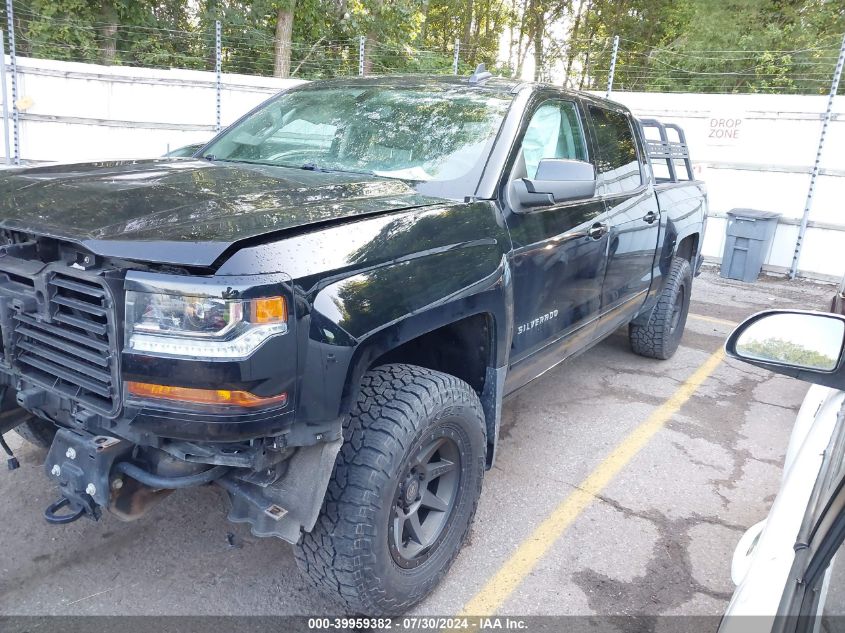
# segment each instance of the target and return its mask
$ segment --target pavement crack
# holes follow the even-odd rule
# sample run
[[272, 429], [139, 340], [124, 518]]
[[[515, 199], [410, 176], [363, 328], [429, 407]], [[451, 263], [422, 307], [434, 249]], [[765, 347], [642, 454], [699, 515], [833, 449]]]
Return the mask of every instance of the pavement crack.
[[798, 408], [761, 400], [751, 398], [750, 402], [779, 408], [783, 410], [788, 411], [792, 413], [797, 414]]
[[[656, 528], [658, 535], [652, 547], [652, 551], [644, 573], [628, 581], [622, 581], [588, 567], [572, 573], [572, 581], [581, 588], [592, 610], [603, 615], [630, 615], [632, 604], [642, 610], [642, 614], [658, 614], [674, 611], [686, 604], [698, 593], [726, 603], [731, 594], [702, 584], [694, 575], [690, 551], [692, 539], [690, 532], [692, 528], [703, 523], [715, 525], [738, 531], [744, 528], [728, 523], [718, 517], [706, 517], [695, 515], [672, 519], [656, 510], [645, 511], [632, 509], [603, 494], [598, 494], [597, 498], [627, 518], [633, 517], [650, 522]], [[623, 631], [641, 631], [636, 626], [628, 629], [623, 626]], [[659, 585], [649, 581], [655, 578], [662, 579]]]
[[682, 444], [678, 442], [672, 442], [672, 445], [678, 450], [686, 456], [689, 462], [698, 466], [704, 467], [715, 470], [719, 470], [719, 467], [711, 463], [706, 462], [698, 459]]
[[749, 455], [747, 459], [753, 461], [773, 466], [782, 469], [784, 464], [783, 459], [763, 458], [753, 456]]

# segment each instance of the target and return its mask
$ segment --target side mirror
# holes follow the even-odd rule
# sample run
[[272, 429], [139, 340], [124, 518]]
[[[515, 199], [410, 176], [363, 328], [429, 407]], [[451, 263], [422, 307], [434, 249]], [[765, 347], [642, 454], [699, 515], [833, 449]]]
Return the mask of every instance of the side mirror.
[[769, 310], [754, 315], [738, 326], [731, 334], [726, 343], [726, 351], [729, 356], [747, 363], [808, 382], [838, 389], [845, 389], [845, 369], [843, 365], [843, 347], [845, 343], [845, 318], [833, 314], [805, 311]]
[[541, 159], [534, 179], [523, 178], [511, 182], [513, 198], [520, 207], [529, 207], [546, 206], [572, 200], [592, 198], [595, 194], [596, 186], [595, 167], [586, 161], [563, 159]]

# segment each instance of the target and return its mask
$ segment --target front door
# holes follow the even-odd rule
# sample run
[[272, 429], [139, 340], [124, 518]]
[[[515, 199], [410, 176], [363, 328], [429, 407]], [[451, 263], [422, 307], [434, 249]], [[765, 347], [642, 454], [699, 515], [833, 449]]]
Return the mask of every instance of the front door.
[[660, 227], [660, 212], [654, 191], [641, 167], [647, 157], [642, 155], [634, 133], [633, 122], [627, 113], [590, 104], [587, 108], [597, 154], [597, 192], [605, 201], [610, 228], [607, 266], [602, 291], [602, 330], [613, 329], [630, 320], [642, 304], [651, 284]]
[[[565, 203], [519, 212], [509, 211], [506, 218], [514, 247], [511, 257], [514, 295], [514, 327], [506, 392], [511, 392], [589, 343], [599, 314], [608, 240], [605, 232], [592, 230], [599, 225], [606, 228], [604, 206], [598, 197], [589, 200]], [[574, 100], [548, 97], [534, 105], [514, 157], [509, 182], [525, 177], [532, 179], [542, 158], [561, 158], [590, 161], [580, 109]]]
[[[845, 458], [845, 406], [839, 410], [827, 448], [814, 460], [804, 462], [805, 454], [799, 452], [784, 481], [774, 505], [795, 513], [802, 521], [791, 522], [786, 512], [769, 514], [765, 528], [771, 536], [767, 548], [767, 564], [761, 564], [762, 569], [770, 575], [756, 574], [746, 577], [744, 584], [753, 581], [757, 584], [749, 586], [762, 596], [759, 604], [766, 605], [773, 593], [780, 598], [777, 617], [757, 617], [737, 614], [746, 605], [732, 601], [719, 627], [719, 633], [744, 633], [750, 630], [771, 633], [842, 633], [845, 629]], [[825, 406], [813, 421], [811, 433], [822, 433], [832, 422], [833, 411]], [[792, 566], [785, 580], [777, 568], [783, 563], [783, 553], [793, 549]], [[753, 553], [759, 559], [762, 552]]]

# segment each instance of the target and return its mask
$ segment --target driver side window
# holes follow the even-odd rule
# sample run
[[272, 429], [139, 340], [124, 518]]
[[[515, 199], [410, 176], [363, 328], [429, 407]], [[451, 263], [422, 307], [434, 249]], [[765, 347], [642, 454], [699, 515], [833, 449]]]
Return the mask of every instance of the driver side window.
[[558, 100], [551, 100], [542, 104], [534, 113], [527, 127], [518, 159], [524, 162], [525, 177], [531, 179], [535, 177], [540, 160], [548, 158], [555, 158], [588, 161], [586, 146], [577, 110], [573, 102]]

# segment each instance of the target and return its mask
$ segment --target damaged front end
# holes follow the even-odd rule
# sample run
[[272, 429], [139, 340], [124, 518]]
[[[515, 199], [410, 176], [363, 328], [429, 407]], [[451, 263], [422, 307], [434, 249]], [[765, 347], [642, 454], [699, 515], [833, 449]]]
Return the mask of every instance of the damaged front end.
[[0, 389], [16, 397], [1, 398], [0, 432], [14, 428], [31, 414], [59, 427], [44, 463], [48, 476], [58, 483], [61, 496], [44, 511], [51, 523], [67, 523], [85, 517], [97, 520], [105, 509], [124, 520], [140, 518], [153, 504], [177, 489], [215, 483], [226, 491], [231, 501], [230, 520], [250, 523], [255, 534], [295, 541], [315, 523], [341, 440], [341, 422], [295, 423], [298, 344], [294, 296], [289, 280], [281, 274], [222, 278], [174, 268], [163, 270], [114, 259], [104, 259], [72, 243], [13, 231], [2, 231], [0, 243]]

